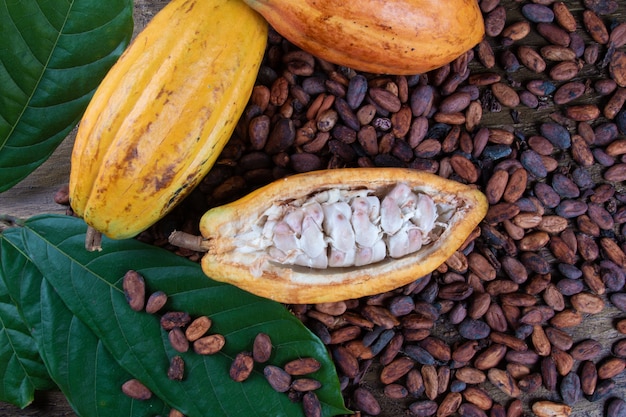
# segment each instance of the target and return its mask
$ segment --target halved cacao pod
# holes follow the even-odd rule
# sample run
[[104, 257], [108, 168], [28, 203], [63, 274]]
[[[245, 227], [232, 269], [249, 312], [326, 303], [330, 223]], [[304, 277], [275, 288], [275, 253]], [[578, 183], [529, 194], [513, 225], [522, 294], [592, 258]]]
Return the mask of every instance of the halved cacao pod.
[[484, 194], [470, 186], [419, 171], [397, 168], [347, 168], [297, 174], [274, 182], [251, 193], [238, 201], [211, 209], [201, 218], [200, 229], [207, 251], [202, 260], [203, 271], [213, 279], [230, 283], [255, 294], [285, 303], [316, 303], [343, 300], [386, 292], [412, 282], [437, 268], [455, 252], [484, 217], [488, 206]]
[[484, 35], [484, 24], [477, 0], [402, 0], [392, 1], [370, 0], [351, 1], [329, 0], [308, 1], [304, 0], [245, 0], [249, 5], [262, 14], [277, 32], [296, 45], [314, 55], [333, 63], [347, 66], [360, 71], [387, 74], [419, 74], [439, 67], [450, 62], [479, 43]]
[[75, 212], [96, 230], [112, 238], [132, 237], [156, 222], [175, 206], [206, 175], [230, 137], [249, 99], [265, 49], [267, 37], [267, 22], [240, 0], [173, 0], [152, 19], [115, 64], [100, 85], [81, 120], [71, 159], [70, 188], [70, 203]]

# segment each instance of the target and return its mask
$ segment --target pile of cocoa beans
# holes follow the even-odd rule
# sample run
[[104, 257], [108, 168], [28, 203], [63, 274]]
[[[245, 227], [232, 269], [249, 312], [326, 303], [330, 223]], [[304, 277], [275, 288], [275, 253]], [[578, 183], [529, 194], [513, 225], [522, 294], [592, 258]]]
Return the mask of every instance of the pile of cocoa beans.
[[612, 0], [552, 1], [481, 0], [487, 35], [483, 42], [448, 65], [428, 73], [405, 76], [364, 74], [319, 60], [272, 32], [252, 97], [232, 139], [203, 183], [170, 215], [139, 237], [198, 261], [202, 254], [168, 246], [167, 237], [174, 228], [196, 234], [199, 217], [209, 208], [229, 202], [276, 179], [299, 172], [340, 167], [409, 167], [477, 186], [487, 195], [490, 207], [486, 218], [457, 252], [437, 270], [407, 286], [385, 294], [328, 304], [290, 306], [291, 310], [328, 346], [339, 374], [347, 406], [362, 416], [514, 416], [626, 415], [626, 287], [626, 45], [626, 4]]

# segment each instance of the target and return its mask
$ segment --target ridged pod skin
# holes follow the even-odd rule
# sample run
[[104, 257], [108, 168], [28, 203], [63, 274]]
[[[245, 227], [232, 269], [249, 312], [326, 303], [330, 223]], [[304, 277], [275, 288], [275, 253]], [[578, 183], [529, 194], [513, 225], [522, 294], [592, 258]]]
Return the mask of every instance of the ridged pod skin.
[[264, 17], [285, 38], [309, 53], [333, 63], [343, 65], [361, 71], [373, 73], [403, 75], [419, 74], [439, 67], [450, 62], [479, 43], [484, 35], [484, 22], [476, 0], [399, 0], [395, 1], [367, 0], [353, 1], [333, 0], [244, 0]]
[[74, 211], [96, 230], [113, 239], [129, 238], [144, 230], [161, 218], [195, 187], [212, 166], [230, 137], [249, 99], [264, 52], [267, 39], [267, 22], [240, 0], [173, 0], [152, 19], [111, 69], [95, 93], [80, 123], [71, 159], [70, 188], [70, 202]]
[[[257, 295], [285, 303], [295, 304], [329, 302], [349, 299], [386, 292], [410, 283], [437, 268], [455, 252], [484, 217], [488, 206], [485, 196], [475, 188], [431, 174], [403, 168], [346, 168], [311, 172], [287, 177], [256, 190], [235, 202], [214, 208], [205, 213], [200, 222], [200, 230], [208, 249], [202, 260], [203, 272], [213, 279], [230, 283]], [[364, 189], [377, 190], [388, 189], [400, 181], [432, 197], [435, 202], [454, 201], [458, 209], [450, 220], [449, 226], [435, 242], [414, 253], [395, 259], [388, 258], [378, 263], [357, 267], [318, 269], [280, 264], [272, 261], [262, 263], [258, 254], [237, 251], [242, 246], [235, 239], [250, 230], [251, 226], [270, 206], [305, 197], [319, 191], [333, 189]]]

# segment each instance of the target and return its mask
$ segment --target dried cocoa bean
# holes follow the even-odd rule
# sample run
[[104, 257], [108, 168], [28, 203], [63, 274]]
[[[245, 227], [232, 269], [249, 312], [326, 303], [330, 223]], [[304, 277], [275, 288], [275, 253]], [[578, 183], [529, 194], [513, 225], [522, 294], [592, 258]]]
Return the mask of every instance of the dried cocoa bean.
[[222, 349], [225, 344], [225, 339], [223, 335], [217, 334], [212, 334], [214, 335], [205, 336], [198, 339], [193, 342], [193, 348], [196, 353], [203, 355], [210, 355], [214, 354], [218, 352]]
[[381, 410], [380, 405], [372, 393], [367, 389], [363, 387], [358, 387], [353, 394], [353, 399], [355, 404], [359, 410], [370, 415], [376, 415], [380, 414]]
[[142, 383], [136, 379], [130, 379], [123, 384], [121, 388], [123, 393], [129, 397], [138, 400], [149, 400], [152, 396], [152, 392]]
[[171, 360], [170, 359], [170, 364], [168, 370], [167, 375], [170, 380], [176, 380], [181, 381], [184, 377], [184, 361], [181, 356], [173, 356]]
[[135, 311], [139, 311], [143, 310], [145, 303], [145, 296], [146, 290], [144, 278], [136, 271], [130, 270], [125, 273], [123, 280], [123, 291], [130, 308]]
[[254, 365], [254, 360], [251, 353], [247, 352], [239, 352], [235, 357], [233, 361], [229, 370], [229, 375], [232, 380], [236, 382], [242, 382], [246, 380], [250, 375], [253, 369]]
[[185, 335], [188, 341], [193, 342], [203, 336], [210, 328], [212, 324], [212, 320], [206, 316], [200, 316], [193, 320], [185, 330]]

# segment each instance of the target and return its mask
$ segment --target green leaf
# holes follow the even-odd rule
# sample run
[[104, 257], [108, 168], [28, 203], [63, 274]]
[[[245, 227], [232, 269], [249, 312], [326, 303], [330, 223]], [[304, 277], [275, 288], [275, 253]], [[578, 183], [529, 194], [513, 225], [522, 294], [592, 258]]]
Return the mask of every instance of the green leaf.
[[13, 251], [0, 249], [0, 378], [3, 382], [0, 386], [0, 401], [8, 402], [21, 407], [25, 407], [33, 401], [35, 390], [52, 389], [54, 385], [39, 354], [36, 343], [20, 314], [4, 283], [4, 278], [8, 276], [18, 276], [30, 269], [34, 269], [33, 264], [28, 264], [26, 259]]
[[37, 0], [0, 0], [0, 87], [0, 179], [0, 192], [6, 191], [25, 177], [45, 161], [78, 121], [100, 81], [126, 47], [132, 34], [132, 0], [59, 0], [55, 1]]
[[[280, 366], [290, 360], [301, 357], [316, 357], [323, 365], [313, 376], [323, 384], [316, 393], [322, 402], [324, 415], [346, 414], [333, 363], [324, 345], [290, 313], [281, 304], [249, 294], [232, 286], [207, 279], [198, 265], [161, 249], [132, 240], [116, 241], [103, 239], [103, 251], [94, 253], [84, 250], [85, 226], [81, 220], [69, 217], [48, 215], [29, 219], [20, 235], [5, 232], [5, 238], [11, 241], [22, 239], [27, 254], [74, 315], [88, 326], [122, 367], [149, 387], [153, 393], [187, 416], [292, 416], [303, 415], [301, 404], [290, 401], [286, 394], [274, 392], [262, 375], [263, 365], [258, 365], [249, 379], [242, 383], [233, 382], [227, 373], [236, 353], [251, 349], [253, 338], [260, 332], [270, 334], [274, 349], [270, 363]], [[167, 311], [187, 311], [191, 316], [208, 315], [214, 322], [210, 332], [225, 335], [226, 345], [220, 353], [209, 356], [198, 355], [191, 351], [182, 354], [187, 370], [185, 379], [179, 382], [169, 380], [166, 375], [169, 358], [176, 354], [167, 341], [167, 334], [160, 328], [158, 316], [135, 312], [129, 308], [121, 288], [123, 275], [131, 268], [144, 275], [149, 291], [162, 290], [169, 295]]]
[[77, 414], [83, 416], [118, 417], [142, 417], [147, 415], [166, 414], [167, 408], [164, 403], [156, 397], [146, 401], [136, 401], [122, 394], [119, 386], [132, 377], [114, 359], [88, 327], [74, 316], [66, 307], [49, 283], [43, 279], [43, 275], [25, 256], [22, 248], [18, 248], [7, 241], [0, 240], [0, 255], [5, 256], [0, 268], [8, 264], [5, 259], [12, 259], [11, 264], [24, 265], [18, 272], [10, 275], [4, 273], [0, 274], [1, 282], [5, 282], [16, 307], [20, 310], [31, 331], [45, 363], [51, 374]]

